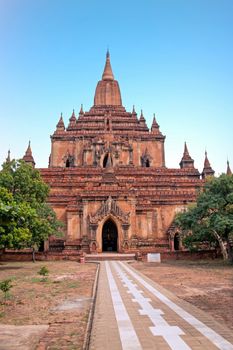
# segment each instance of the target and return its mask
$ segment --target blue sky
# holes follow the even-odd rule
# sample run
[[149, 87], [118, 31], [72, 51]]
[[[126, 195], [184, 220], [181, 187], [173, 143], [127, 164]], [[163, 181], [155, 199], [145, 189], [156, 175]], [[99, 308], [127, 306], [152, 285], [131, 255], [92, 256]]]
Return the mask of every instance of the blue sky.
[[0, 0], [0, 111], [1, 133], [0, 162], [4, 161], [9, 147], [14, 158], [22, 158], [30, 138], [35, 161], [38, 167], [47, 167], [50, 150], [50, 136], [54, 131], [61, 112], [63, 112], [66, 125], [74, 107], [77, 115], [82, 102], [85, 110], [89, 110], [93, 103], [95, 87], [102, 74], [107, 46], [110, 50], [113, 72], [120, 85], [123, 103], [127, 110], [131, 111], [134, 103], [137, 112], [143, 111], [149, 127], [155, 112], [161, 130], [166, 136], [165, 146], [167, 167], [179, 167], [185, 140], [198, 169], [202, 172], [205, 148], [207, 150], [209, 159], [217, 174], [225, 171], [227, 157], [233, 169], [233, 83], [233, 0], [119, 0], [115, 1], [95, 0]]

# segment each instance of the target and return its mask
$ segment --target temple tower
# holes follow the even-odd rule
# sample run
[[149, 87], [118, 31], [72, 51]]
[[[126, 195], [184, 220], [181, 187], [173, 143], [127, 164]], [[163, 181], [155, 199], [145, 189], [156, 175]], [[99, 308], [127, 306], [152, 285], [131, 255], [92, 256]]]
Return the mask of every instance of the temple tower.
[[205, 156], [204, 165], [202, 173], [202, 178], [204, 179], [208, 176], [213, 176], [215, 172], [212, 168], [210, 164], [209, 160], [207, 156], [207, 152], [205, 150]]
[[26, 151], [25, 154], [22, 159], [28, 164], [29, 164], [33, 167], [35, 167], [35, 162], [33, 157], [31, 147], [30, 142], [30, 140]]

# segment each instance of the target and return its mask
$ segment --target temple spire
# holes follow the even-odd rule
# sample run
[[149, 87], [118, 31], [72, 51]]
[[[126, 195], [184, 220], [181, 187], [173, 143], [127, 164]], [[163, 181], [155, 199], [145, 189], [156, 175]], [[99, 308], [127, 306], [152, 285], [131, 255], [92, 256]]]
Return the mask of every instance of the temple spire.
[[202, 173], [202, 178], [204, 179], [208, 176], [213, 176], [215, 172], [212, 168], [210, 164], [209, 160], [207, 156], [207, 151], [205, 151], [205, 155], [204, 166]]
[[187, 157], [189, 157], [189, 154], [186, 142], [185, 141], [184, 147], [184, 151], [183, 155]]
[[81, 104], [80, 110], [79, 114], [82, 115], [84, 114], [83, 109], [83, 104]]
[[76, 120], [75, 111], [74, 108], [71, 116], [69, 119], [69, 124], [67, 130], [69, 130], [73, 128], [76, 124]]
[[9, 148], [7, 156], [6, 161], [8, 164], [11, 160], [10, 155], [10, 150]]
[[191, 157], [189, 153], [188, 148], [186, 142], [184, 144], [184, 149], [183, 156], [179, 164], [181, 169], [186, 168], [194, 168], [194, 161]]
[[106, 56], [106, 61], [103, 74], [102, 76], [102, 80], [99, 81], [96, 87], [94, 101], [94, 106], [102, 106], [100, 107], [109, 106], [115, 106], [122, 107], [122, 103], [120, 90], [118, 82], [115, 80], [113, 74], [110, 61], [110, 55], [108, 50]]
[[23, 160], [27, 163], [32, 165], [32, 167], [35, 167], [35, 162], [32, 154], [30, 141], [29, 139], [29, 143], [26, 151], [24, 157], [23, 155]]
[[226, 174], [228, 175], [232, 175], [232, 173], [229, 163], [228, 159], [227, 161], [227, 169]]
[[106, 57], [106, 61], [103, 74], [102, 76], [102, 80], [114, 80], [114, 78], [112, 70], [110, 61], [110, 57], [109, 50], [107, 50]]
[[143, 110], [141, 110], [141, 114], [139, 120], [140, 123], [145, 123], [145, 119], [143, 114]]
[[135, 105], [133, 105], [132, 113], [132, 117], [136, 120], [138, 121], [137, 116], [137, 114], [135, 110]]
[[61, 112], [60, 118], [56, 126], [57, 131], [64, 131], [65, 129], [64, 121], [63, 120], [63, 116]]
[[153, 132], [155, 134], [161, 134], [160, 129], [159, 131], [159, 126], [156, 120], [155, 113], [153, 116], [153, 120], [151, 128], [151, 132]]
[[208, 168], [211, 167], [210, 164], [207, 154], [207, 151], [205, 151], [205, 157], [204, 164], [204, 168]]
[[69, 120], [71, 122], [76, 122], [75, 110], [73, 109], [72, 115], [71, 116]]

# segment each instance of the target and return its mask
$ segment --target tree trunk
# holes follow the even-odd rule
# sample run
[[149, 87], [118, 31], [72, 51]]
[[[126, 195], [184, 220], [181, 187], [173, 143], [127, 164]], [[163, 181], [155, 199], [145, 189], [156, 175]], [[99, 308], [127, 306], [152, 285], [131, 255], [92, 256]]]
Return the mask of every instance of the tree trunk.
[[213, 229], [213, 233], [218, 242], [223, 256], [223, 260], [225, 260], [225, 261], [229, 259], [229, 258], [226, 246], [225, 246], [224, 242], [218, 233], [214, 230]]
[[32, 259], [34, 263], [36, 262], [35, 255], [35, 249], [33, 246], [32, 251]]

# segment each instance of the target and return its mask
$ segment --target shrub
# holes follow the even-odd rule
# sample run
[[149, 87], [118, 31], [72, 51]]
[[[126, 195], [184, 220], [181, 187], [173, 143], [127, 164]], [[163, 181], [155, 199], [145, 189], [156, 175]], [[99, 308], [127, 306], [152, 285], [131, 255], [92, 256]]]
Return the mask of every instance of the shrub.
[[4, 294], [4, 299], [6, 300], [9, 295], [9, 293], [10, 289], [14, 286], [11, 284], [12, 280], [11, 279], [7, 279], [0, 282], [0, 289]]
[[47, 280], [46, 276], [48, 276], [49, 272], [48, 268], [46, 266], [42, 266], [38, 272], [39, 276], [40, 275], [44, 277], [40, 280], [42, 281], [46, 281]]

